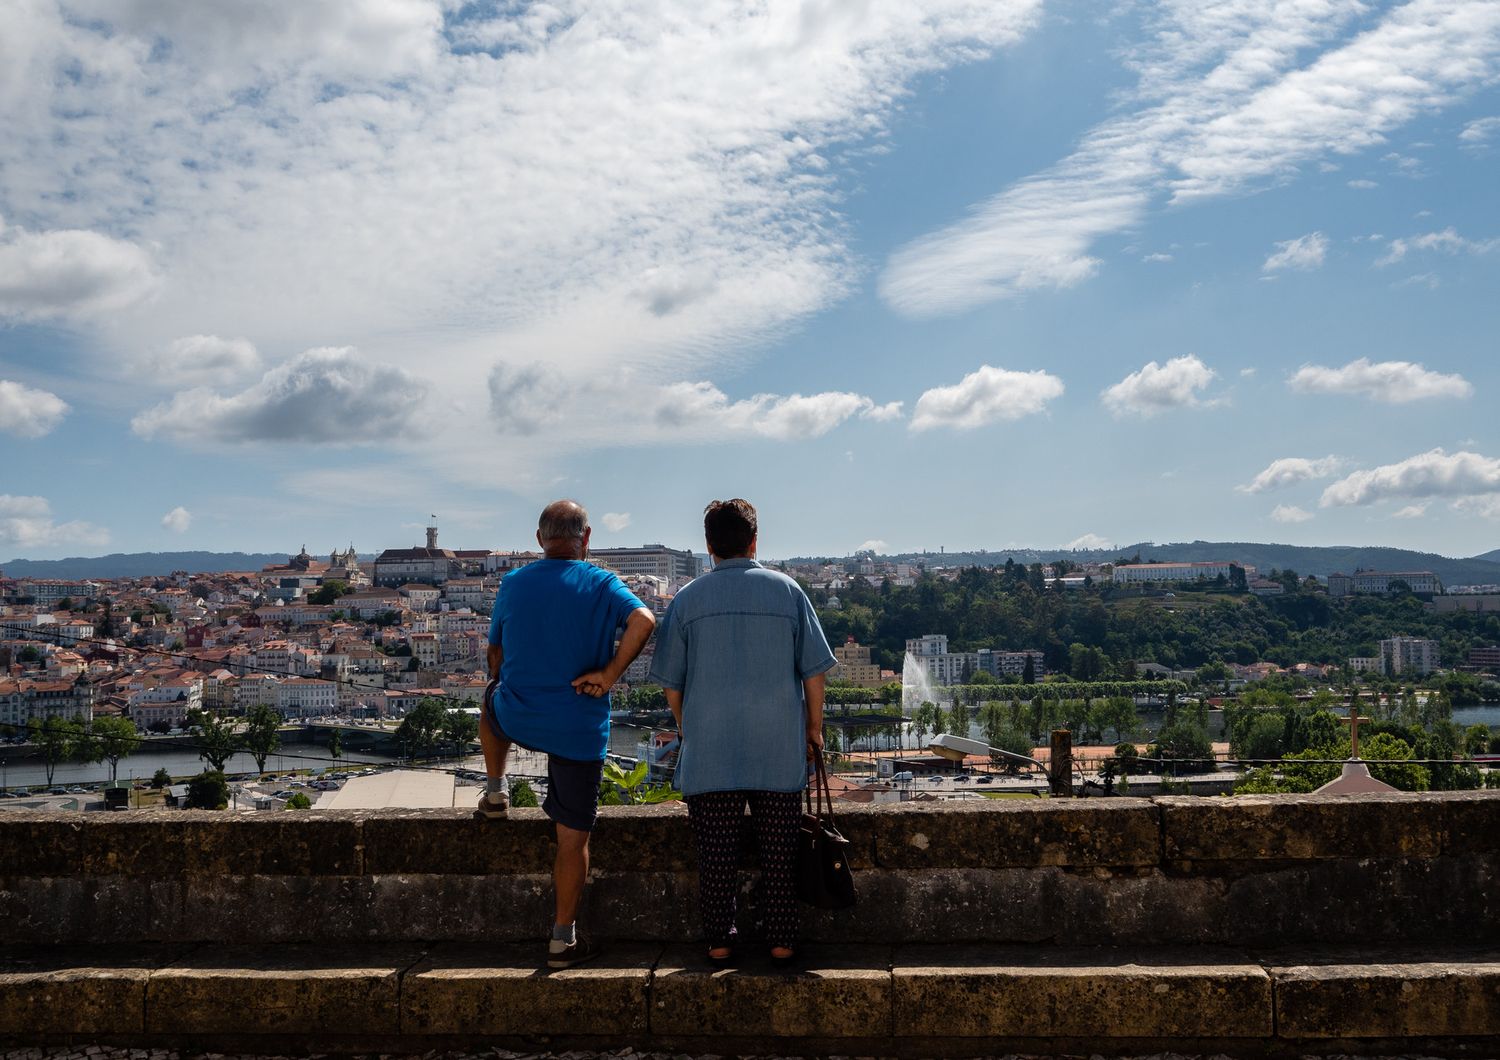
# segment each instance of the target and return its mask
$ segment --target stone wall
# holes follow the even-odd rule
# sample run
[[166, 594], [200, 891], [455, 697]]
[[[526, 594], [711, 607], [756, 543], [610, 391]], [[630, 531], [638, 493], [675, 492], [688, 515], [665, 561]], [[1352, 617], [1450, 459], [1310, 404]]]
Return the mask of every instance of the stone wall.
[[[909, 805], [841, 810], [838, 823], [853, 843], [861, 899], [856, 911], [809, 915], [808, 937], [871, 944], [958, 941], [1071, 945], [1258, 945], [1285, 942], [1412, 942], [1500, 940], [1500, 791], [1353, 797], [1137, 798]], [[535, 940], [550, 921], [551, 828], [538, 811], [517, 810], [508, 822], [474, 821], [463, 811], [424, 810], [262, 814], [162, 811], [98, 814], [0, 813], [0, 938], [10, 943], [515, 942]], [[656, 944], [697, 938], [694, 857], [684, 809], [670, 806], [604, 809], [593, 845], [594, 873], [582, 920], [601, 936]]]

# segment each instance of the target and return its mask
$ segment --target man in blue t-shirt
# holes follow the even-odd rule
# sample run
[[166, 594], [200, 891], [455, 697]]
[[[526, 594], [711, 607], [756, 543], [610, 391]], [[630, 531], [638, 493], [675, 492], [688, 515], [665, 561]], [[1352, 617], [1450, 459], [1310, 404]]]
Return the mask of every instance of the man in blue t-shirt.
[[[493, 609], [487, 657], [490, 680], [479, 732], [489, 778], [475, 816], [490, 818], [505, 817], [510, 802], [504, 769], [511, 743], [548, 754], [548, 793], [542, 808], [556, 825], [557, 850], [554, 865], [556, 916], [547, 960], [550, 968], [567, 968], [598, 955], [598, 946], [575, 929], [576, 912], [588, 872], [590, 834], [596, 817], [599, 788], [609, 731], [609, 690], [646, 645], [656, 619], [615, 575], [585, 561], [591, 531], [584, 508], [564, 499], [546, 506], [541, 515], [536, 536], [545, 558], [507, 575], [502, 581]], [[617, 649], [614, 637], [623, 625]]]

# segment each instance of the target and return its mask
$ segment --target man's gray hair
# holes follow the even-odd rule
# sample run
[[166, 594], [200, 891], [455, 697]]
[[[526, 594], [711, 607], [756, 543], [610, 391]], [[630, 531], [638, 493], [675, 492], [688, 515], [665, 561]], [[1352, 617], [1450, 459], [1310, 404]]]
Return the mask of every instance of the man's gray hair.
[[583, 506], [572, 500], [560, 500], [551, 503], [543, 510], [539, 519], [538, 532], [542, 541], [573, 539], [582, 539], [588, 526], [588, 516]]

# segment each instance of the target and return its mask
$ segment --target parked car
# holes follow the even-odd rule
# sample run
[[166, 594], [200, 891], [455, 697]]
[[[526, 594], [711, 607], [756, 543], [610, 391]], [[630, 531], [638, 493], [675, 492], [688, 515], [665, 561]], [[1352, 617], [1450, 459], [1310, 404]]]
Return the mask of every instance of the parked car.
[[927, 778], [929, 783], [941, 783], [943, 779], [942, 775], [934, 774]]
[[66, 793], [71, 794], [87, 794], [87, 789], [81, 786], [74, 785], [66, 788]]
[[954, 783], [965, 783], [970, 779], [968, 775], [964, 774], [959, 774], [953, 777]]
[[993, 777], [989, 775], [984, 775], [977, 778], [975, 782], [977, 784], [989, 784], [993, 783]]

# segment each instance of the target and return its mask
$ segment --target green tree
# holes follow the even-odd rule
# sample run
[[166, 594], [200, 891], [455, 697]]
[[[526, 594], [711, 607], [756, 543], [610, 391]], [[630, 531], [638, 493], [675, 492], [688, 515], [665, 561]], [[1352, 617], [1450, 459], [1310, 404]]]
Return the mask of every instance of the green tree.
[[336, 761], [343, 756], [342, 731], [336, 727], [331, 729], [327, 746], [329, 757]]
[[347, 582], [337, 579], [332, 579], [325, 582], [316, 590], [308, 596], [309, 603], [317, 605], [326, 605], [334, 603], [338, 598], [350, 592]]
[[403, 754], [408, 757], [430, 753], [436, 745], [444, 722], [445, 711], [441, 702], [431, 697], [425, 697], [403, 719], [395, 733], [396, 739], [403, 749]]
[[162, 767], [156, 770], [151, 781], [151, 787], [154, 789], [161, 789], [170, 786], [172, 782], [172, 777], [166, 768]]
[[242, 739], [243, 746], [255, 761], [258, 772], [264, 772], [266, 760], [281, 746], [280, 727], [283, 719], [275, 709], [265, 704], [257, 704], [246, 713], [246, 725]]
[[947, 716], [946, 723], [946, 731], [959, 737], [968, 738], [969, 734], [971, 717], [969, 707], [956, 695]]
[[1490, 732], [1489, 727], [1481, 724], [1470, 725], [1465, 731], [1464, 742], [1466, 753], [1471, 756], [1486, 753], [1490, 742]]
[[47, 786], [52, 787], [56, 766], [74, 757], [77, 751], [82, 726], [77, 722], [50, 715], [44, 720], [31, 717], [28, 723], [28, 738], [36, 747], [44, 765]]
[[510, 784], [510, 797], [512, 807], [523, 808], [529, 807], [534, 808], [540, 806], [535, 792], [527, 781], [523, 779], [518, 779]]
[[209, 772], [216, 772], [221, 775], [226, 764], [240, 748], [240, 738], [232, 722], [208, 711], [199, 710], [190, 712], [187, 719], [188, 726], [194, 737], [198, 754], [210, 768]]
[[310, 809], [312, 805], [311, 799], [304, 792], [294, 792], [287, 800], [283, 809], [290, 810], [303, 810]]
[[1212, 771], [1215, 767], [1211, 744], [1206, 729], [1194, 720], [1184, 717], [1163, 728], [1156, 740], [1148, 749], [1148, 756], [1165, 760], [1174, 776], [1178, 771], [1195, 772]]
[[455, 755], [461, 755], [467, 745], [477, 738], [479, 729], [477, 717], [461, 709], [449, 709], [444, 714], [440, 729], [443, 739], [452, 745]]
[[116, 781], [119, 761], [136, 751], [140, 747], [141, 739], [134, 724], [124, 717], [104, 716], [95, 719], [92, 724], [91, 737], [101, 759], [109, 763], [111, 784]]
[[189, 781], [186, 807], [192, 809], [201, 809], [222, 810], [227, 807], [229, 799], [229, 788], [223, 772], [219, 770], [206, 770]]

